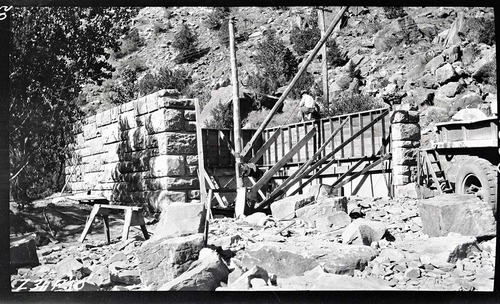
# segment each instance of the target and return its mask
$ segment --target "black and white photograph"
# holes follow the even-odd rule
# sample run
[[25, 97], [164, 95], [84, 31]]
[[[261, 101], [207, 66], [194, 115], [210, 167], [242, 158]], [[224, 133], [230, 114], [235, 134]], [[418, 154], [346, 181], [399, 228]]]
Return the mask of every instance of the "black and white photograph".
[[497, 64], [494, 7], [480, 6], [125, 6], [0, 6], [0, 23], [8, 43], [8, 133], [3, 131], [8, 170], [8, 214], [10, 294], [93, 292], [99, 294], [168, 291], [260, 292], [301, 291], [440, 291], [492, 294], [495, 284], [498, 181], [500, 158], [497, 104]]

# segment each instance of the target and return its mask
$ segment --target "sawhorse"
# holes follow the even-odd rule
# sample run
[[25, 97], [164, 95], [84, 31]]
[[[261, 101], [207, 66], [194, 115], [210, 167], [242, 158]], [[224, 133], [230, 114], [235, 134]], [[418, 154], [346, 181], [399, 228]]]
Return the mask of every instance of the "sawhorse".
[[150, 238], [146, 228], [144, 219], [141, 212], [141, 207], [131, 206], [112, 205], [102, 204], [95, 204], [87, 221], [84, 229], [78, 241], [83, 243], [87, 235], [91, 230], [92, 224], [95, 219], [96, 215], [101, 215], [103, 219], [105, 233], [108, 244], [110, 243], [109, 211], [110, 209], [121, 210], [125, 210], [125, 221], [123, 229], [122, 237], [122, 241], [128, 239], [129, 231], [131, 226], [140, 226], [141, 229], [146, 240]]

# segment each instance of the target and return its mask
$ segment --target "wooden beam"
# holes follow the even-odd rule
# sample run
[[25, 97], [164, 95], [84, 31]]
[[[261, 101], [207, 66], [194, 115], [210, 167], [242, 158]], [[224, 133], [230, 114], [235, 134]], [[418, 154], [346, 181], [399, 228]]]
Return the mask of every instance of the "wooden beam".
[[[322, 72], [323, 90], [323, 94], [325, 105], [328, 109], [329, 105], [329, 96], [328, 77], [327, 54], [327, 43], [324, 43], [322, 47], [321, 46], [322, 66]], [[319, 8], [317, 12], [318, 12], [318, 26], [320, 30], [321, 34], [321, 38], [325, 36], [325, 32], [324, 15], [323, 9]]]
[[345, 6], [340, 11], [334, 19], [325, 33], [324, 37], [322, 37], [303, 64], [291, 82], [287, 87], [283, 94], [273, 107], [270, 112], [242, 151], [241, 153], [243, 158], [248, 153], [255, 143], [258, 138], [269, 123], [276, 112], [288, 95], [301, 76], [307, 69], [308, 66], [313, 60], [323, 44], [327, 41], [328, 38], [331, 34], [338, 23], [340, 22], [341, 18], [347, 9], [349, 7]]
[[341, 187], [352, 180], [365, 173], [374, 167], [378, 165], [391, 157], [390, 153], [383, 156], [379, 159], [363, 168], [361, 171], [357, 172], [350, 176], [345, 180], [338, 184], [333, 187], [332, 186], [332, 191]]
[[[249, 176], [248, 177], [248, 178], [251, 182], [254, 187], [257, 182], [253, 177]], [[265, 194], [259, 189], [258, 192], [262, 199], [265, 200], [266, 198]]]
[[201, 118], [201, 107], [197, 98], [195, 98], [194, 101], [195, 106], [196, 124], [197, 147], [198, 157], [198, 179], [200, 182], [200, 198], [202, 203], [206, 204], [207, 198], [207, 192], [206, 187], [204, 182], [204, 176], [206, 175], [205, 168], [204, 160], [203, 143], [201, 126], [202, 124], [200, 120]]
[[344, 178], [345, 178], [349, 175], [362, 163], [369, 157], [365, 156], [357, 162], [342, 175], [330, 186], [333, 187], [342, 182]]
[[[206, 170], [204, 170], [204, 178], [210, 189], [215, 190], [220, 189], [219, 185], [211, 180]], [[218, 202], [222, 207], [228, 207], [229, 205], [229, 204], [226, 198], [222, 196], [221, 197], [219, 193], [215, 193], [215, 195], [214, 195]]]
[[249, 162], [254, 163], [256, 163], [269, 148], [277, 139], [282, 133], [282, 128], [278, 128], [264, 144], [249, 161]]
[[222, 131], [223, 130], [218, 130], [219, 136], [227, 145], [228, 148], [231, 154], [235, 157], [235, 152], [232, 144], [230, 140], [226, 137]]
[[251, 191], [254, 192], [261, 188], [264, 184], [268, 182], [276, 172], [288, 162], [316, 133], [316, 128], [312, 128], [303, 138], [279, 161], [262, 176], [252, 188]]

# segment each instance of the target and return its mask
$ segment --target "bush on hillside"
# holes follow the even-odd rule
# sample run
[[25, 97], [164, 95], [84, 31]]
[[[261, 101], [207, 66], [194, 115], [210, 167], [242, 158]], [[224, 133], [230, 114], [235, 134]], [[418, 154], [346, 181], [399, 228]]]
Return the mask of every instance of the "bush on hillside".
[[293, 48], [298, 55], [301, 56], [313, 49], [318, 42], [321, 38], [320, 30], [316, 27], [311, 28], [311, 27], [306, 28], [302, 30], [295, 26], [294, 26], [290, 34], [290, 41], [293, 45]]
[[482, 18], [471, 18], [466, 21], [466, 37], [471, 41], [478, 43], [483, 43], [489, 45], [494, 45], [496, 41], [495, 30], [495, 23], [494, 19], [480, 17]]
[[327, 60], [328, 64], [334, 67], [339, 66], [343, 66], [348, 62], [348, 58], [344, 55], [342, 53], [337, 44], [335, 40], [328, 40], [327, 43]]
[[395, 19], [406, 16], [407, 14], [403, 8], [398, 6], [391, 6], [387, 7], [384, 7], [384, 11], [385, 15], [388, 19]]
[[321, 108], [321, 117], [329, 117], [333, 116], [346, 114], [374, 109], [383, 106], [382, 104], [372, 97], [368, 95], [358, 94], [352, 94], [347, 95], [342, 95], [338, 97], [331, 99], [327, 108], [324, 104]]
[[192, 82], [191, 75], [187, 71], [183, 69], [179, 69], [171, 70], [166, 67], [162, 67], [157, 74], [148, 73], [139, 81], [138, 85], [139, 95], [144, 96], [150, 94], [162, 89], [174, 89], [178, 90], [181, 94], [185, 94], [188, 87]]
[[212, 119], [205, 122], [206, 128], [218, 129], [233, 128], [233, 112], [232, 101], [225, 104], [219, 101], [215, 106], [210, 112]]
[[172, 43], [172, 47], [179, 53], [178, 56], [182, 57], [181, 63], [189, 60], [195, 52], [196, 53], [198, 45], [198, 37], [196, 33], [192, 31], [186, 24], [181, 24], [180, 28], [176, 34], [175, 33], [174, 39]]
[[298, 63], [294, 55], [289, 49], [285, 47], [282, 41], [276, 37], [275, 31], [269, 31], [265, 32], [263, 41], [257, 45], [257, 52], [253, 59], [253, 61], [257, 67], [258, 73], [250, 73], [247, 84], [251, 89], [252, 87], [257, 94], [273, 94], [280, 87], [287, 85], [289, 82], [295, 75], [298, 70]]
[[123, 57], [136, 51], [141, 47], [145, 45], [144, 39], [140, 36], [138, 31], [137, 28], [133, 28], [128, 31], [125, 36], [121, 41], [120, 50], [116, 52], [113, 53], [115, 58], [118, 59], [123, 58]]
[[202, 111], [205, 106], [208, 102], [209, 102], [211, 97], [211, 91], [206, 89], [206, 85], [202, 82], [200, 80], [189, 85], [186, 89], [185, 93], [186, 97], [191, 98], [197, 98], [199, 102]]
[[208, 29], [215, 31], [216, 31], [220, 30], [225, 20], [226, 21], [226, 23], [230, 13], [230, 8], [228, 7], [215, 7], [210, 14], [208, 14], [207, 18], [204, 22]]

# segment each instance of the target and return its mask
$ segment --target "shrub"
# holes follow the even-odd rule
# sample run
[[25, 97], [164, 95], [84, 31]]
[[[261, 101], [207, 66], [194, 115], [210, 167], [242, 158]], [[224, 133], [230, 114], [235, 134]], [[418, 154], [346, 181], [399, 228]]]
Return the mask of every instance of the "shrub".
[[280, 39], [275, 36], [275, 31], [267, 31], [264, 35], [264, 39], [257, 47], [257, 53], [254, 57], [253, 60], [260, 72], [252, 74], [254, 78], [253, 80], [249, 76], [250, 87], [254, 88], [258, 93], [265, 94], [274, 93], [278, 88], [287, 84], [293, 77], [298, 70], [298, 63], [291, 51], [287, 48], [284, 45]]
[[496, 67], [496, 61], [494, 60], [484, 65], [473, 75], [474, 79], [480, 83], [485, 84], [496, 86], [497, 82]]
[[384, 11], [385, 15], [388, 19], [394, 19], [406, 16], [407, 15], [405, 11], [402, 7], [396, 6], [391, 6], [389, 7], [384, 7]]
[[225, 20], [227, 22], [230, 12], [230, 8], [226, 7], [215, 7], [212, 12], [208, 15], [206, 20], [204, 22], [208, 29], [215, 31], [220, 30]]
[[198, 98], [201, 110], [203, 110], [204, 106], [209, 102], [211, 97], [211, 91], [206, 89], [206, 85], [202, 82], [201, 81], [197, 81], [197, 82], [191, 84], [186, 88], [185, 93], [186, 97], [191, 98]]
[[[300, 100], [291, 100], [289, 99], [285, 101], [283, 108], [283, 112], [274, 114], [271, 120], [268, 125], [268, 127], [283, 126], [283, 125], [296, 123], [301, 121], [300, 110], [298, 106]], [[251, 112], [249, 114], [243, 121], [244, 128], [256, 129], [260, 126], [271, 110], [263, 108], [259, 110]]]
[[347, 59], [345, 55], [343, 55], [341, 51], [338, 47], [335, 40], [328, 40], [327, 43], [327, 62], [334, 67], [337, 66], [341, 66], [345, 65], [348, 61], [348, 57]]
[[185, 94], [188, 87], [192, 82], [191, 75], [186, 70], [182, 69], [171, 70], [166, 67], [162, 67], [157, 74], [148, 73], [139, 81], [138, 86], [139, 94], [142, 96], [155, 92], [162, 89], [174, 89], [178, 90], [181, 94]]
[[293, 45], [293, 48], [299, 56], [303, 55], [310, 50], [314, 48], [317, 43], [321, 38], [320, 30], [316, 27], [312, 27], [306, 28], [302, 30], [295, 26], [292, 29], [290, 36], [290, 41]]
[[135, 71], [138, 72], [142, 72], [147, 70], [148, 68], [145, 63], [144, 60], [139, 57], [135, 56], [131, 57], [121, 61], [120, 60], [118, 70], [130, 69]]
[[330, 100], [328, 108], [323, 105], [320, 113], [322, 117], [328, 117], [346, 114], [373, 109], [378, 107], [382, 107], [382, 104], [369, 95], [357, 94], [351, 95], [342, 95], [334, 99]]
[[205, 122], [206, 128], [218, 129], [233, 128], [233, 116], [232, 101], [225, 104], [219, 101], [211, 111], [210, 111], [212, 119]]
[[175, 33], [174, 39], [172, 43], [172, 47], [179, 52], [179, 56], [185, 56], [189, 57], [189, 55], [195, 52], [197, 48], [198, 44], [198, 36], [192, 31], [190, 29], [186, 24], [181, 24], [180, 28], [176, 34]]
[[120, 49], [119, 51], [114, 53], [114, 57], [118, 59], [123, 57], [136, 51], [145, 44], [144, 40], [141, 36], [140, 38], [137, 28], [134, 28], [129, 30], [121, 42]]
[[495, 23], [494, 19], [486, 18], [480, 17], [482, 18], [471, 18], [466, 21], [466, 26], [465, 34], [467, 38], [471, 41], [478, 43], [483, 43], [489, 45], [494, 45], [496, 40], [495, 31]]

